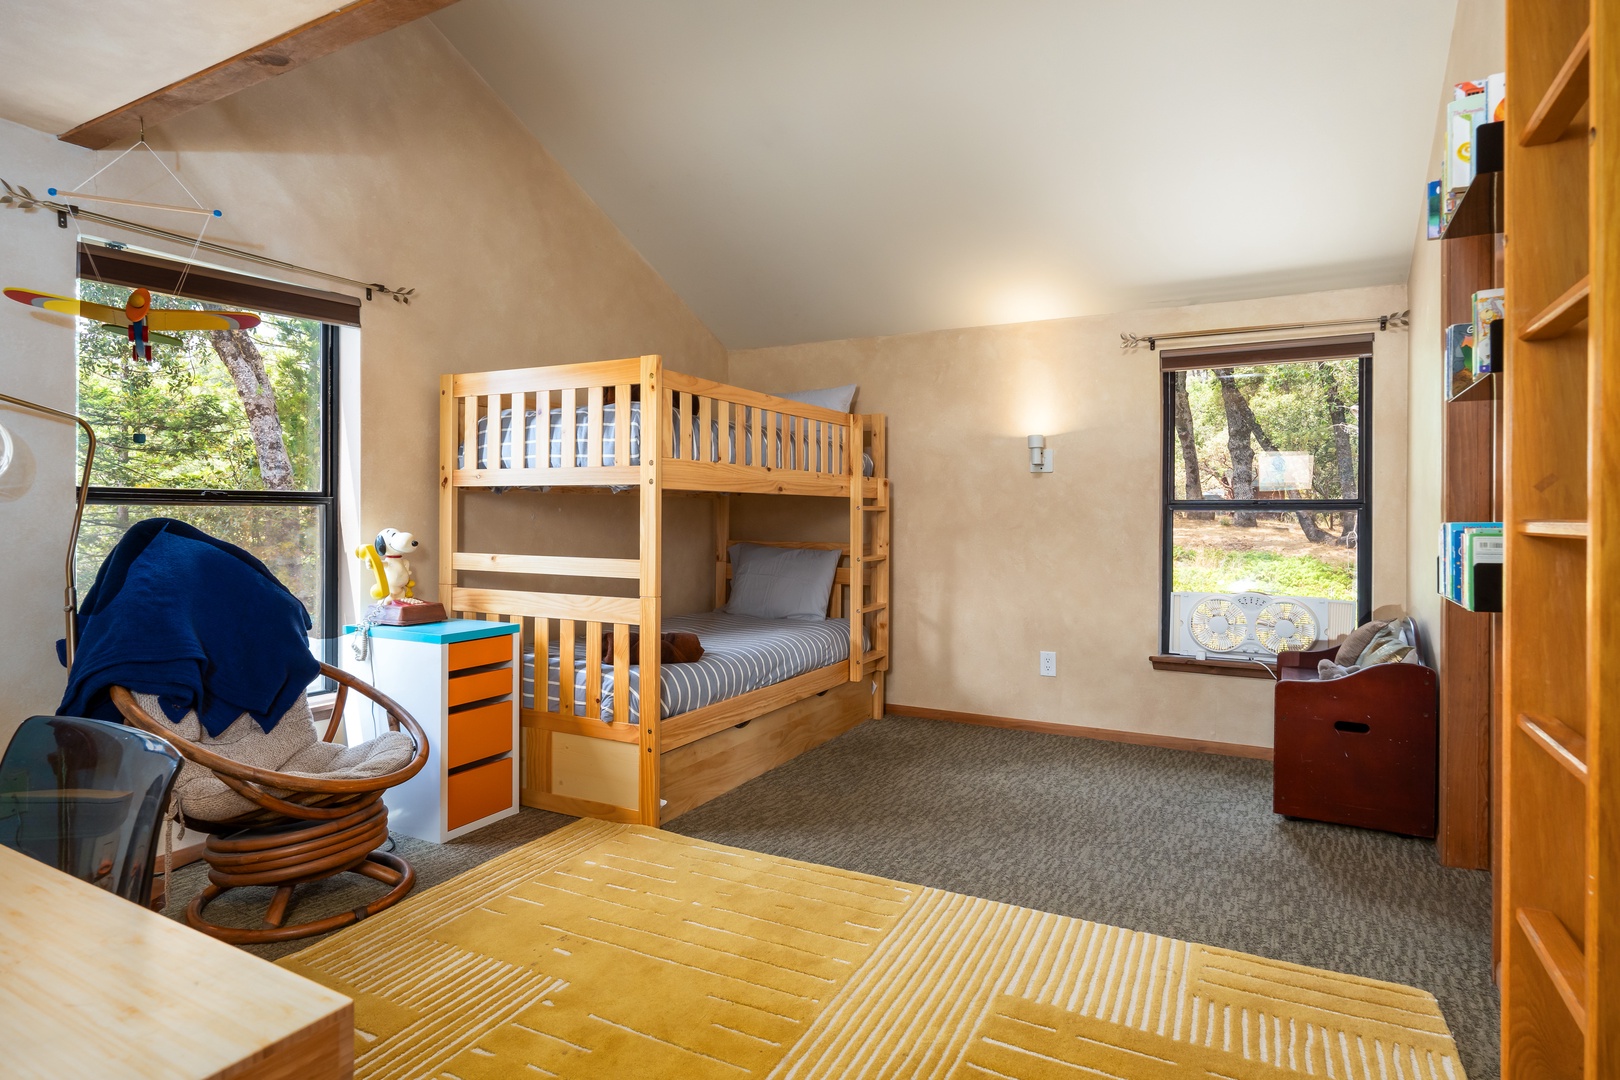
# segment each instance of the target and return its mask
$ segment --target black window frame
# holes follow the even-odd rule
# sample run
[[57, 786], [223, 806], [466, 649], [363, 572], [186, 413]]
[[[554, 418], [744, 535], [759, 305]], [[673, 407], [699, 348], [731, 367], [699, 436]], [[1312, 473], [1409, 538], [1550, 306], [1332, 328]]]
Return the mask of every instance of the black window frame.
[[[1286, 359], [1262, 359], [1261, 363], [1310, 363], [1325, 360], [1357, 359], [1360, 420], [1358, 427], [1358, 499], [1242, 500], [1175, 499], [1177, 455], [1174, 407], [1174, 378], [1178, 373], [1205, 368], [1254, 366], [1254, 358], [1245, 362], [1238, 353], [1216, 361], [1167, 366], [1161, 371], [1161, 435], [1162, 457], [1161, 490], [1161, 617], [1160, 654], [1168, 656], [1180, 656], [1172, 650], [1171, 617], [1174, 575], [1173, 548], [1175, 512], [1225, 512], [1251, 510], [1276, 514], [1282, 506], [1289, 512], [1300, 511], [1319, 512], [1357, 511], [1356, 558], [1357, 625], [1371, 620], [1373, 577], [1373, 369], [1370, 334], [1365, 345], [1335, 357], [1307, 355]], [[1314, 342], [1296, 343], [1308, 347]]]
[[186, 488], [130, 487], [91, 485], [86, 494], [86, 505], [287, 506], [322, 506], [320, 547], [322, 555], [321, 619], [314, 629], [321, 644], [321, 660], [337, 667], [341, 620], [339, 612], [342, 548], [337, 498], [338, 484], [339, 423], [338, 398], [339, 326], [321, 322], [321, 415], [319, 488], [307, 491], [250, 491]]

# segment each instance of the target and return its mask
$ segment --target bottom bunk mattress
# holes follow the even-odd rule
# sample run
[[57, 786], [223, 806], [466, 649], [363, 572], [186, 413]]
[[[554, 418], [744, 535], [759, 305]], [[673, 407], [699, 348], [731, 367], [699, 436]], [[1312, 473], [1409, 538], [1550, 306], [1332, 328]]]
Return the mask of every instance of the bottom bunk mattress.
[[[667, 719], [849, 659], [849, 622], [843, 618], [814, 621], [758, 618], [719, 612], [664, 618], [663, 631], [695, 633], [705, 651], [700, 661], [660, 665], [661, 715]], [[573, 672], [574, 714], [586, 715], [586, 643], [582, 640], [575, 642]], [[554, 641], [550, 646], [544, 709], [559, 712], [559, 647]], [[536, 709], [535, 656], [532, 649], [525, 652], [522, 697], [524, 708]], [[611, 666], [602, 666], [602, 714], [606, 723], [614, 714], [615, 676]], [[630, 723], [639, 722], [640, 666], [630, 666]]]

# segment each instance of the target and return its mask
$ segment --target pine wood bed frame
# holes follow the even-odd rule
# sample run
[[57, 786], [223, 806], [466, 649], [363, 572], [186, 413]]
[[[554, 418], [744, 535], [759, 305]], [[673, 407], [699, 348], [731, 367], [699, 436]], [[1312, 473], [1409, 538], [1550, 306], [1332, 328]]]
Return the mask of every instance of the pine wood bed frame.
[[[847, 414], [670, 371], [656, 354], [620, 360], [442, 376], [440, 409], [440, 600], [462, 617], [521, 622], [526, 647], [535, 650], [535, 708], [521, 708], [520, 785], [522, 803], [577, 816], [658, 825], [883, 712], [889, 641], [889, 498], [886, 417]], [[828, 616], [850, 618], [850, 659], [674, 717], [629, 722], [629, 693], [615, 693], [612, 716], [602, 716], [602, 635], [612, 634], [614, 685], [629, 686], [629, 635], [634, 626], [646, 642], [658, 640], [662, 622], [662, 532], [665, 492], [707, 493], [715, 498], [715, 607], [726, 602], [730, 577], [730, 496], [741, 493], [816, 496], [847, 501], [849, 530], [846, 542], [773, 542], [778, 546], [842, 551]], [[639, 492], [639, 559], [625, 559], [474, 552], [462, 549], [462, 494], [472, 488], [615, 488]], [[467, 587], [457, 582], [465, 572], [637, 581], [638, 596], [612, 596]], [[636, 464], [603, 465], [603, 407], [606, 402], [640, 402], [641, 460]], [[560, 646], [559, 711], [548, 711], [545, 659], [553, 640]], [[585, 714], [575, 715], [576, 641], [584, 632]], [[562, 452], [559, 467], [550, 467], [551, 412], [560, 409]], [[660, 686], [657, 651], [650, 648], [641, 665], [642, 688]], [[500, 462], [500, 416], [508, 408], [513, 453], [509, 468]], [[578, 465], [576, 412], [587, 408], [587, 463]], [[487, 418], [489, 448], [482, 464], [475, 452], [479, 419]], [[525, 449], [531, 428], [537, 429], [537, 467], [527, 467]], [[619, 446], [628, 447], [628, 421], [617, 421]], [[874, 476], [863, 477], [863, 453], [872, 457]]]

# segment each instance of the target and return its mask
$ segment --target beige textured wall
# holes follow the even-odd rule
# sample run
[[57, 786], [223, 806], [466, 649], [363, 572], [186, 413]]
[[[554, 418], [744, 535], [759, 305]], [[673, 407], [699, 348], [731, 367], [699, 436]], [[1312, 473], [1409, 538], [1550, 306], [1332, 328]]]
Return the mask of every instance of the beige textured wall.
[[[1440, 241], [1427, 241], [1425, 222], [1420, 216], [1408, 282], [1411, 305], [1409, 526], [1410, 606], [1432, 659], [1437, 661], [1440, 607], [1442, 602], [1434, 588], [1438, 530], [1441, 518], [1443, 335], [1440, 312]], [[1452, 100], [1454, 83], [1505, 70], [1505, 0], [1459, 0], [1444, 82], [1438, 91], [1435, 134], [1427, 176], [1438, 179], [1443, 148], [1445, 104]]]
[[[436, 592], [437, 386], [442, 372], [586, 361], [659, 352], [680, 370], [724, 378], [725, 350], [428, 22], [388, 33], [147, 132], [188, 186], [228, 215], [209, 237], [303, 265], [419, 289], [411, 306], [384, 301], [364, 305], [360, 370], [346, 372], [345, 390], [358, 390], [358, 421], [345, 434], [360, 463], [350, 494], [361, 535], [387, 524], [413, 529], [425, 543], [416, 569], [427, 596]], [[55, 708], [64, 679], [47, 652], [60, 633], [56, 582], [70, 499], [71, 439], [65, 428], [7, 414], [0, 415], [40, 465], [26, 491], [0, 497], [8, 585], [0, 642], [0, 741], [20, 717]], [[73, 399], [72, 338], [62, 320], [39, 316], [8, 302], [0, 310], [0, 387], [69, 408]], [[0, 210], [0, 266], [8, 284], [72, 293], [74, 235], [42, 217]], [[0, 121], [0, 157], [6, 178], [39, 189], [87, 176], [108, 159]], [[547, 545], [589, 552], [616, 536], [592, 527], [569, 537], [564, 514], [501, 516], [509, 532], [489, 542], [514, 550]], [[712, 566], [707, 519], [672, 543], [672, 558]], [[545, 539], [526, 533], [545, 525]]]
[[[731, 382], [759, 390], [784, 391], [857, 382], [859, 410], [888, 413], [895, 494], [891, 700], [911, 705], [1253, 745], [1271, 742], [1270, 682], [1153, 671], [1146, 660], [1159, 645], [1160, 383], [1154, 354], [1120, 350], [1120, 331], [1147, 332], [1366, 316], [1405, 308], [1405, 288], [1393, 286], [1064, 320], [731, 352]], [[1378, 334], [1374, 363], [1374, 606], [1404, 603], [1407, 589], [1406, 460], [1407, 335]], [[1045, 433], [1054, 452], [1055, 473], [1036, 476], [1027, 471], [1026, 435]], [[738, 533], [772, 531], [780, 514], [755, 502], [737, 515]], [[1058, 677], [1037, 675], [1038, 651], [1058, 651]]]
[[[19, 411], [0, 402], [0, 423], [12, 434], [13, 463], [0, 478], [0, 562], [5, 578], [4, 599], [0, 603], [0, 745], [26, 716], [55, 711], [66, 678], [54, 655], [54, 642], [64, 634], [63, 604], [64, 562], [73, 509], [76, 429], [72, 424]], [[62, 328], [63, 319], [39, 314], [5, 299], [0, 302], [0, 392], [71, 411], [75, 392], [73, 333]], [[50, 216], [0, 208], [0, 287], [21, 287], [72, 295], [75, 273], [71, 234], [59, 232]], [[0, 121], [0, 176], [38, 191], [58, 175], [74, 175], [89, 155], [47, 137]]]

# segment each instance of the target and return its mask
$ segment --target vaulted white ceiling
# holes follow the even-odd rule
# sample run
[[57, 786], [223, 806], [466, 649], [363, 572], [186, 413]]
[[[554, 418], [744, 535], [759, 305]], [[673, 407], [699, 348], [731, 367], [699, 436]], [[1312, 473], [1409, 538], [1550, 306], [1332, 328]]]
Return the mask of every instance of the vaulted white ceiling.
[[465, 0], [432, 18], [500, 96], [727, 346], [745, 347], [1063, 316], [1403, 281], [1418, 223], [1455, 0], [762, 0]]
[[0, 0], [0, 117], [56, 135], [211, 66], [341, 6], [341, 0], [142, 0], [138, 3], [109, 3], [105, 0]]

